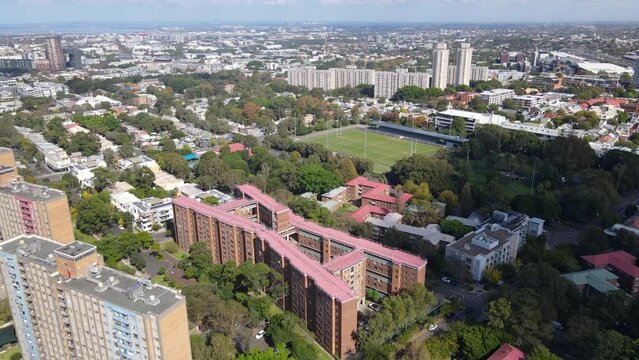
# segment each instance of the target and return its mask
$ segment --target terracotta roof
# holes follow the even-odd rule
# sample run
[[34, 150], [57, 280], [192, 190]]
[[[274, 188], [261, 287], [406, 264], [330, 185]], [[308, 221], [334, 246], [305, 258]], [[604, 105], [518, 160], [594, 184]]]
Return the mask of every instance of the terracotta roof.
[[596, 267], [602, 267], [610, 265], [635, 278], [639, 278], [639, 267], [635, 266], [636, 257], [624, 251], [617, 251], [613, 252], [594, 255], [582, 256], [584, 260]]
[[246, 184], [237, 186], [237, 187], [243, 194], [258, 202], [264, 206], [270, 209], [272, 212], [277, 213], [289, 210], [287, 207], [279, 203], [270, 197], [262, 193], [258, 188], [250, 184]]
[[300, 272], [312, 279], [316, 285], [324, 291], [328, 295], [337, 299], [342, 302], [358, 297], [344, 282], [337, 279], [316, 261], [311, 259], [300, 250], [294, 244], [287, 241], [276, 232], [268, 229], [261, 225], [240, 216], [232, 215], [221, 209], [201, 203], [193, 199], [185, 197], [173, 198], [173, 203], [179, 206], [191, 209], [203, 215], [214, 217], [221, 222], [239, 227], [248, 232], [252, 232], [258, 237], [266, 242], [270, 248], [282, 256], [286, 257], [290, 264]]
[[390, 211], [384, 208], [372, 205], [364, 205], [350, 215], [352, 219], [358, 222], [362, 222], [366, 221], [368, 217], [372, 214], [378, 215], [382, 217], [388, 214]]
[[365, 254], [361, 251], [353, 251], [340, 256], [336, 257], [330, 261], [322, 265], [325, 269], [332, 273], [345, 269], [349, 268], [353, 266], [366, 260]]
[[[396, 198], [385, 194], [390, 189], [390, 185], [377, 182], [369, 180], [362, 176], [360, 176], [353, 179], [346, 183], [347, 186], [356, 187], [361, 186], [371, 188], [370, 190], [363, 193], [362, 196], [364, 198], [387, 203], [396, 203]], [[408, 202], [412, 197], [412, 195], [408, 193], [404, 193], [401, 198], [401, 200], [404, 204]]]
[[[319, 237], [328, 238], [332, 241], [336, 241], [355, 249], [359, 249], [372, 255], [388, 259], [398, 263], [418, 269], [426, 265], [427, 261], [417, 256], [398, 250], [385, 247], [378, 243], [368, 240], [354, 237], [346, 233], [334, 229], [321, 226], [313, 222], [304, 220], [303, 218], [291, 212], [289, 218], [291, 225], [298, 229], [318, 235]], [[259, 189], [252, 185], [247, 184], [236, 187], [238, 190], [274, 212], [278, 212], [289, 209], [265, 194], [261, 193]]]
[[487, 360], [522, 360], [525, 358], [525, 354], [517, 348], [509, 344], [503, 344], [500, 348], [491, 355]]

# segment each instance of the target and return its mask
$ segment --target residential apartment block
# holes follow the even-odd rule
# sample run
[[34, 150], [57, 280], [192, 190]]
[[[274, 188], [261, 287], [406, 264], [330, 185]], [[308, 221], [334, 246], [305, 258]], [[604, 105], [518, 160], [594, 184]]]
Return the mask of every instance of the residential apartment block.
[[6, 186], [13, 181], [19, 178], [17, 167], [13, 151], [11, 149], [5, 148], [0, 147], [0, 186]]
[[196, 241], [208, 244], [214, 263], [232, 261], [238, 264], [247, 261], [265, 263], [283, 275], [284, 280], [288, 285], [288, 291], [278, 305], [294, 313], [306, 322], [309, 329], [314, 332], [317, 340], [325, 349], [335, 356], [344, 357], [355, 351], [355, 335], [357, 328], [357, 308], [363, 301], [366, 288], [375, 289], [386, 294], [395, 294], [413, 284], [425, 282], [426, 260], [403, 252], [387, 248], [377, 243], [353, 237], [337, 230], [326, 228], [305, 220], [251, 185], [241, 185], [236, 188], [239, 199], [214, 207], [203, 204], [193, 199], [182, 197], [174, 199], [175, 232], [179, 246], [186, 250]]
[[438, 43], [435, 47], [433, 54], [432, 76], [433, 78], [432, 83], [432, 87], [443, 89], [447, 87], [448, 76], [449, 56], [449, 51], [445, 43]]
[[173, 219], [173, 208], [171, 198], [162, 199], [154, 198], [147, 198], [139, 201], [132, 202], [129, 207], [129, 212], [133, 215], [135, 226], [140, 229], [147, 232], [152, 230], [154, 224], [163, 226], [168, 221]]
[[24, 235], [0, 244], [0, 265], [10, 304], [17, 337], [22, 349], [22, 355], [26, 360], [47, 359], [145, 359], [190, 360], [191, 356], [185, 298], [179, 292], [103, 267], [103, 262], [95, 247], [84, 243], [74, 242], [67, 245], [41, 237]]
[[486, 101], [490, 105], [496, 105], [501, 106], [505, 100], [514, 98], [516, 94], [515, 94], [514, 90], [508, 89], [495, 89], [489, 90], [480, 93], [481, 98]]
[[455, 79], [455, 85], [469, 85], [472, 75], [472, 58], [473, 50], [469, 43], [462, 43], [459, 48], [457, 52], [456, 74]]
[[371, 85], [375, 85], [375, 97], [380, 98], [391, 98], [396, 92], [400, 88], [411, 85], [427, 89], [430, 85], [430, 74], [426, 73], [410, 73], [405, 69], [399, 69], [396, 71], [379, 71], [364, 69], [359, 69], [352, 67], [345, 68], [333, 68], [326, 70], [317, 70], [313, 68], [295, 69], [288, 70], [288, 83], [292, 85], [305, 87], [311, 89], [316, 88], [320, 88], [324, 90], [332, 90], [345, 87], [355, 87], [362, 84]]
[[446, 246], [445, 257], [449, 271], [457, 277], [466, 278], [476, 281], [482, 280], [486, 269], [507, 263], [511, 263], [516, 259], [519, 239], [519, 235], [501, 227], [500, 225], [492, 224], [470, 233], [458, 240]]
[[0, 186], [0, 242], [25, 234], [37, 235], [53, 239], [62, 243], [69, 243], [75, 240], [71, 218], [66, 194], [62, 191], [42, 186], [13, 180], [5, 186]]
[[474, 66], [472, 67], [471, 68], [471, 80], [474, 81], [488, 81], [489, 71], [489, 67]]

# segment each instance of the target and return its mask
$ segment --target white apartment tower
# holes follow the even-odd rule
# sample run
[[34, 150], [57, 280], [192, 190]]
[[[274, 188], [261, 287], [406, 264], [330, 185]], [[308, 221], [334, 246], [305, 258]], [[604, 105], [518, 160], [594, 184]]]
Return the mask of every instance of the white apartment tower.
[[476, 66], [472, 67], [472, 71], [471, 80], [474, 81], [488, 81], [489, 68], [487, 67]]
[[449, 57], [449, 51], [445, 43], [438, 43], [435, 47], [433, 55], [432, 78], [432, 86], [436, 88], [442, 89], [446, 88], [447, 84], [448, 73]]
[[375, 92], [374, 96], [377, 98], [384, 98], [389, 99], [397, 92], [398, 86], [398, 79], [400, 74], [398, 72], [382, 71], [377, 71], [375, 74], [376, 78], [375, 83]]
[[455, 85], [469, 85], [470, 83], [472, 73], [471, 69], [473, 48], [471, 48], [469, 43], [462, 43], [460, 48], [457, 53], [457, 63], [456, 70]]

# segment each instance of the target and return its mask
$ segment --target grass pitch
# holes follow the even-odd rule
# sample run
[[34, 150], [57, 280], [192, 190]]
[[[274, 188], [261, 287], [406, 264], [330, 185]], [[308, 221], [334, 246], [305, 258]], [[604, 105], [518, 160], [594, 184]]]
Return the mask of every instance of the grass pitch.
[[[328, 137], [325, 133], [309, 136], [300, 141], [322, 144], [332, 151], [356, 157], [370, 159], [374, 165], [373, 171], [376, 173], [383, 173], [389, 170], [392, 165], [399, 160], [411, 156], [411, 149], [414, 146], [414, 153], [429, 155], [435, 155], [441, 148], [436, 146], [422, 143], [416, 141], [413, 145], [411, 140], [359, 129], [349, 129], [344, 131], [328, 133]], [[366, 143], [366, 152], [364, 147]]]

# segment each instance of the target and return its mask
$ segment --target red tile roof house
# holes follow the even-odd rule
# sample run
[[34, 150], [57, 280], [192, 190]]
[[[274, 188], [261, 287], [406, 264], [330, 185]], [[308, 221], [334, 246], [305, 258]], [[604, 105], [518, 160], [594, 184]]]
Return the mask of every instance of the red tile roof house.
[[509, 344], [503, 344], [500, 348], [491, 355], [487, 360], [525, 360], [525, 355], [522, 351], [515, 347]]
[[[252, 156], [252, 152], [250, 148], [247, 148], [244, 144], [240, 143], [232, 143], [227, 145], [231, 153], [246, 151], [248, 151], [249, 156]], [[213, 152], [217, 153], [215, 154], [220, 154], [221, 151], [223, 147], [218, 145], [213, 148]]]
[[390, 194], [391, 187], [389, 185], [369, 180], [362, 176], [360, 176], [346, 183], [349, 190], [349, 196], [352, 201], [361, 199], [362, 207], [369, 205], [378, 208], [382, 208], [391, 212], [398, 212], [398, 200], [404, 207], [413, 196], [414, 195], [407, 193], [403, 193], [400, 199], [398, 199]]
[[594, 255], [582, 256], [582, 259], [587, 262], [591, 268], [605, 268], [607, 269], [619, 277], [619, 286], [632, 295], [639, 293], [639, 268], [636, 264], [636, 257], [624, 251], [616, 251], [612, 252]]

